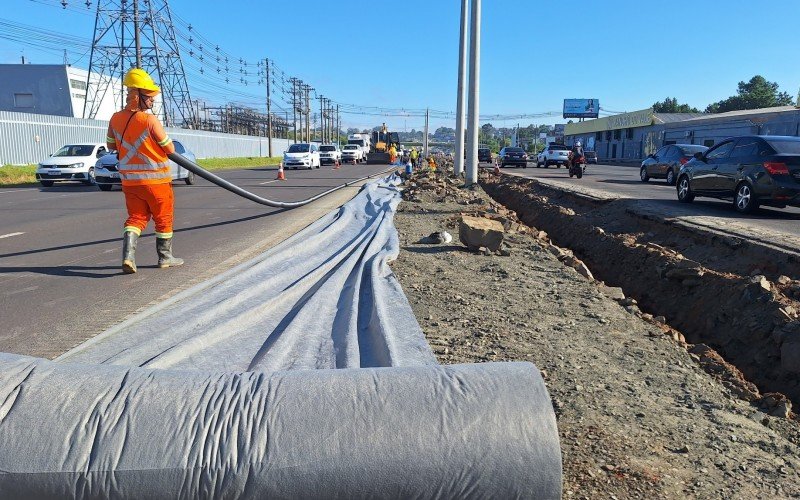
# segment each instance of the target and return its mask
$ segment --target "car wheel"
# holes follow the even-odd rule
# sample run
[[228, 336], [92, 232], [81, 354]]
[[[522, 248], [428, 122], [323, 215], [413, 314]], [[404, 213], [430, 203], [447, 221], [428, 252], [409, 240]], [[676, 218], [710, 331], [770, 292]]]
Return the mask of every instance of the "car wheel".
[[40, 182], [43, 187], [51, 187], [54, 185], [54, 181], [46, 180], [41, 180]]
[[97, 187], [102, 191], [109, 191], [112, 189], [113, 185], [111, 184], [97, 184]]
[[81, 182], [85, 185], [89, 185], [89, 186], [97, 184], [96, 183], [95, 172], [94, 167], [90, 167], [87, 173], [87, 180]]
[[640, 178], [642, 182], [648, 182], [650, 178], [649, 175], [648, 175], [645, 167], [642, 167], [640, 170]]
[[758, 206], [758, 202], [754, 192], [749, 184], [745, 182], [741, 182], [737, 188], [734, 200], [734, 208], [741, 213], [752, 213]]
[[666, 178], [666, 181], [668, 185], [674, 185], [675, 183], [675, 174], [672, 168], [668, 171]]
[[188, 176], [184, 179], [185, 184], [189, 185], [193, 185], [196, 182], [194, 173], [192, 172], [188, 172]]
[[677, 191], [678, 201], [686, 203], [691, 203], [694, 199], [694, 194], [693, 194], [688, 176], [684, 175], [679, 178], [677, 185]]

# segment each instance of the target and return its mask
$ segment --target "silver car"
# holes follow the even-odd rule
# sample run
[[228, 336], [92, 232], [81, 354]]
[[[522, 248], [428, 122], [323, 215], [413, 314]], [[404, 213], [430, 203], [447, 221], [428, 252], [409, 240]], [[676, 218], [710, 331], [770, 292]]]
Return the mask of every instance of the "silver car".
[[[119, 162], [117, 152], [113, 151], [103, 156], [96, 162], [94, 170], [95, 182], [100, 190], [105, 191], [111, 190], [114, 185], [121, 183], [118, 167]], [[195, 177], [193, 173], [181, 167], [171, 160], [169, 162], [171, 167], [173, 180], [183, 180], [187, 185], [191, 185], [195, 183]], [[176, 152], [187, 158], [193, 162], [196, 162], [196, 155], [187, 149], [178, 141], [173, 141]]]

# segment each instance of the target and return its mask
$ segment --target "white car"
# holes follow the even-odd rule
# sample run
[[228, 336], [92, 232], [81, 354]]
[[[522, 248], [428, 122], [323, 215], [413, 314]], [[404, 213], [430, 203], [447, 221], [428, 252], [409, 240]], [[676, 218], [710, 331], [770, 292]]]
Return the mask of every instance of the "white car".
[[[101, 191], [107, 191], [112, 190], [113, 186], [121, 183], [118, 167], [119, 162], [117, 152], [113, 151], [105, 155], [98, 159], [94, 167], [95, 177], [95, 182]], [[193, 173], [181, 167], [170, 159], [169, 163], [173, 180], [183, 180], [187, 185], [191, 185], [195, 183], [195, 177]], [[178, 141], [173, 140], [176, 152], [187, 158], [193, 162], [196, 162], [196, 157], [194, 153], [188, 150]]]
[[341, 154], [343, 163], [347, 163], [354, 162], [359, 163], [364, 161], [364, 156], [363, 149], [357, 144], [347, 144], [343, 146]]
[[319, 149], [317, 145], [312, 143], [297, 143], [291, 145], [288, 150], [284, 153], [284, 168], [294, 168], [292, 169], [302, 168], [311, 169], [315, 167], [320, 168], [321, 162]]
[[569, 167], [569, 149], [565, 144], [550, 143], [537, 157], [537, 168], [543, 166], [546, 168], [551, 165], [555, 165], [560, 168], [562, 166]]
[[67, 144], [39, 164], [34, 175], [43, 187], [51, 187], [55, 182], [74, 181], [79, 181], [87, 185], [95, 184], [95, 164], [98, 159], [108, 152], [104, 144], [97, 143]]
[[336, 144], [323, 144], [319, 147], [320, 155], [320, 161], [325, 164], [329, 163], [334, 164], [341, 162], [342, 157], [342, 153]]

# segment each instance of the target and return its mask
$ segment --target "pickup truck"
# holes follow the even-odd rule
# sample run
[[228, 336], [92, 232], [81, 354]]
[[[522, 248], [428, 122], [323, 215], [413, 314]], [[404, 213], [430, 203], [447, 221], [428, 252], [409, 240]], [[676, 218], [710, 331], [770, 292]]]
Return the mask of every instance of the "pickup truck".
[[359, 163], [364, 161], [364, 153], [361, 147], [357, 144], [347, 144], [343, 146], [341, 153], [341, 163]]
[[342, 159], [342, 153], [339, 149], [336, 144], [323, 144], [319, 146], [320, 156], [320, 160], [321, 164], [333, 164], [340, 163]]
[[542, 151], [537, 157], [537, 169], [544, 165], [545, 169], [551, 165], [556, 165], [559, 167], [569, 165], [569, 149], [565, 144], [550, 143], [547, 148]]

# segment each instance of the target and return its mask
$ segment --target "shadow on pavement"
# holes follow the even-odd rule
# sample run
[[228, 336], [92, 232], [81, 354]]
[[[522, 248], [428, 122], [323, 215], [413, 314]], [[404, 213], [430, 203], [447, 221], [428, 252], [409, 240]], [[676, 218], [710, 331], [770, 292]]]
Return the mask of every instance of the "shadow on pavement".
[[[0, 274], [23, 272], [41, 274], [55, 276], [74, 277], [97, 278], [110, 278], [115, 276], [124, 274], [121, 270], [121, 266], [34, 266], [28, 267], [24, 266], [14, 267], [0, 267]], [[117, 271], [112, 274], [107, 271]], [[99, 271], [97, 272], [88, 272], [90, 271]]]

